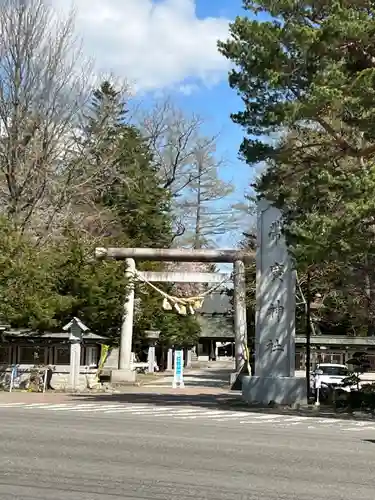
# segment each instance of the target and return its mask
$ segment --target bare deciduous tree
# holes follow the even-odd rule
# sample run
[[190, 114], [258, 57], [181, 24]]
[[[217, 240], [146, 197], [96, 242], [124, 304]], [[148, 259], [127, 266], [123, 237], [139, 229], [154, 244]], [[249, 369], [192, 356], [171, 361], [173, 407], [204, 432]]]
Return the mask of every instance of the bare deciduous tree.
[[[202, 143], [203, 139], [201, 129], [204, 122], [202, 118], [196, 115], [187, 116], [173, 104], [170, 98], [155, 104], [151, 111], [142, 113], [139, 120], [144, 134], [154, 156], [154, 160], [159, 168], [163, 186], [171, 191], [172, 197], [179, 197], [182, 191], [192, 182], [196, 180], [197, 172], [192, 171], [191, 166], [194, 162], [195, 154], [198, 142]], [[216, 137], [204, 137], [206, 147], [214, 145]]]
[[217, 159], [214, 145], [208, 145], [203, 141], [197, 144], [191, 166], [191, 176], [195, 178], [189, 184], [184, 191], [179, 202], [179, 208], [186, 230], [181, 243], [196, 248], [209, 247], [215, 245], [215, 238], [237, 228], [239, 221], [239, 213], [231, 202], [230, 197], [234, 190], [233, 184], [222, 180], [219, 175], [219, 171], [225, 161]]
[[[211, 272], [213, 265], [205, 263], [187, 262], [177, 262], [173, 263], [168, 263], [167, 270], [172, 272], [189, 273], [204, 273]], [[203, 283], [174, 283], [172, 289], [174, 294], [179, 297], [192, 297], [201, 295], [208, 287], [208, 285]]]
[[88, 96], [89, 68], [82, 65], [81, 51], [74, 34], [74, 11], [66, 19], [60, 19], [51, 7], [42, 0], [3, 0], [0, 12], [0, 199], [1, 209], [20, 230], [51, 225], [53, 219], [63, 205], [67, 202], [68, 188], [72, 181], [70, 156], [74, 147], [74, 131], [79, 121], [79, 116]]
[[[204, 123], [202, 118], [194, 115], [188, 116], [174, 105], [170, 98], [156, 104], [150, 111], [142, 114], [139, 120], [145, 136], [148, 142], [159, 170], [163, 186], [171, 191], [175, 213], [175, 219], [176, 235], [173, 244], [185, 244], [198, 248], [212, 242], [212, 236], [221, 234], [234, 226], [235, 219], [232, 207], [220, 201], [230, 195], [233, 190], [231, 185], [220, 180], [218, 174], [222, 161], [215, 159], [216, 144], [218, 136], [205, 136], [202, 130]], [[212, 202], [216, 202], [215, 208]]]

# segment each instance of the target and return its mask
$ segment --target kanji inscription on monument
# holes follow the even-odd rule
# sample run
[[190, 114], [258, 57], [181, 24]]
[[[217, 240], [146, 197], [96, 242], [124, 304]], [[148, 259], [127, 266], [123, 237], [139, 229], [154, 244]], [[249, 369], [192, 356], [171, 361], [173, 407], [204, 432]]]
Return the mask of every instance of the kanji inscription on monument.
[[270, 317], [277, 320], [278, 322], [280, 321], [285, 308], [280, 304], [280, 300], [277, 300], [276, 303], [271, 303], [266, 314]]
[[267, 348], [271, 349], [273, 351], [271, 352], [280, 351], [284, 351], [284, 346], [280, 343], [279, 339], [275, 339], [277, 340], [269, 340], [267, 343]]
[[282, 223], [281, 219], [275, 219], [270, 225], [268, 235], [270, 239], [276, 242], [277, 242], [281, 239], [282, 235]]
[[277, 262], [275, 262], [270, 268], [272, 274], [272, 278], [273, 280], [277, 280], [278, 279], [282, 281], [283, 279], [283, 275], [285, 271], [285, 265]]

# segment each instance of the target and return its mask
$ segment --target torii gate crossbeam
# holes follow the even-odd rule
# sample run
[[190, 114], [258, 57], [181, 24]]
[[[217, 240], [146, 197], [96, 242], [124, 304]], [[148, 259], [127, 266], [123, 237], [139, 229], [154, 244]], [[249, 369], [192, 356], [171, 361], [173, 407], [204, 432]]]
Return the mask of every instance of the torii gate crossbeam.
[[247, 262], [251, 262], [255, 261], [256, 256], [254, 252], [243, 251], [232, 249], [186, 249], [182, 248], [172, 249], [133, 248], [132, 248], [95, 248], [95, 257], [98, 259], [110, 258], [118, 260], [122, 260], [129, 259], [150, 261], [189, 262], [231, 263], [238, 261]]

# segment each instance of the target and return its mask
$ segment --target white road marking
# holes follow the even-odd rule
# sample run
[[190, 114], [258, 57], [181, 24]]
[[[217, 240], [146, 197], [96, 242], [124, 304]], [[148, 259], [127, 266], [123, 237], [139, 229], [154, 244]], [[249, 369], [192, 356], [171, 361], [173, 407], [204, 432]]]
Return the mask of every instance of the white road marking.
[[33, 408], [44, 407], [48, 405], [48, 403], [31, 403], [33, 404], [28, 404], [28, 405], [24, 407], [27, 408]]
[[118, 407], [112, 409], [106, 410], [102, 413], [130, 413], [136, 415], [155, 415], [159, 413], [163, 413], [170, 412], [169, 408], [156, 407], [158, 408], [142, 407], [144, 408], [138, 406], [138, 404], [135, 408], [133, 407], [124, 407], [116, 406]]
[[[175, 417], [176, 418], [184, 418], [185, 416], [196, 415], [202, 412], [198, 409], [187, 409], [185, 410], [178, 410], [176, 411], [166, 410], [163, 413], [159, 412], [155, 414], [156, 417], [161, 416], [168, 416], [170, 415]], [[207, 415], [210, 412], [206, 412]]]
[[267, 424], [271, 423], [274, 424], [278, 424], [282, 422], [281, 420], [269, 419], [271, 420], [243, 420], [238, 423], [243, 424]]
[[211, 416], [218, 415], [222, 414], [222, 411], [213, 411], [201, 410], [197, 410], [197, 412], [191, 415], [180, 416], [176, 416], [175, 418], [182, 419], [194, 419], [203, 417], [207, 417], [210, 418]]
[[11, 407], [23, 406], [26, 404], [22, 402], [18, 402], [16, 403], [10, 403], [0, 404], [1, 409], [2, 408]]
[[[246, 418], [241, 415], [238, 414], [238, 412], [231, 412], [233, 413], [227, 412], [223, 412], [223, 418], [214, 418], [213, 420], [218, 422], [234, 420], [241, 418]], [[252, 418], [252, 416], [249, 417]]]
[[78, 409], [73, 411], [82, 412], [101, 412], [105, 413], [110, 410], [113, 409], [121, 409], [119, 410], [125, 412], [128, 410], [127, 409], [118, 404], [102, 405], [100, 405], [96, 404], [89, 408], [84, 408], [85, 405], [82, 405], [82, 408], [78, 408]]

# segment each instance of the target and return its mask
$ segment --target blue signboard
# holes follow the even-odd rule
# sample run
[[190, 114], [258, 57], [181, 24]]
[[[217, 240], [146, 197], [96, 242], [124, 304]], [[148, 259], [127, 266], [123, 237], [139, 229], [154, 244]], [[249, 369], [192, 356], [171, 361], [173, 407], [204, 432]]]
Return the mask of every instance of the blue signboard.
[[182, 372], [182, 355], [181, 357], [182, 351], [177, 351], [176, 354], [176, 374], [177, 376], [181, 376]]
[[184, 359], [183, 350], [176, 350], [174, 354], [174, 373], [173, 386], [174, 388], [178, 386], [183, 387], [184, 387], [183, 375]]

